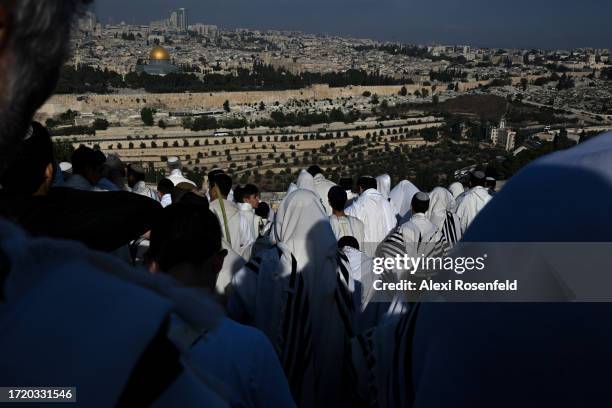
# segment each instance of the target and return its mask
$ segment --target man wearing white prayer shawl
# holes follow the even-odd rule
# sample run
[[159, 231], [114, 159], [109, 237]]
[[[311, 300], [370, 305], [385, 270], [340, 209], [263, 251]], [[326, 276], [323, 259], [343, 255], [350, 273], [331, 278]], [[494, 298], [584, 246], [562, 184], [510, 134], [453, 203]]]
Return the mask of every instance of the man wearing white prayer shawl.
[[456, 200], [463, 194], [465, 193], [465, 189], [462, 183], [458, 182], [454, 182], [449, 186], [449, 190], [455, 199]]
[[[311, 191], [318, 194], [315, 188], [314, 178], [309, 172], [305, 170], [301, 170], [298, 176], [297, 182], [295, 184], [296, 189], [303, 189]], [[291, 191], [291, 184], [289, 189], [288, 194], [296, 190]]]
[[361, 249], [370, 256], [374, 255], [377, 246], [397, 224], [396, 217], [389, 201], [385, 200], [383, 196], [376, 189], [376, 180], [371, 177], [361, 177], [358, 182], [358, 186], [360, 191], [360, 196], [350, 207], [345, 210], [345, 213], [358, 219], [364, 224], [364, 247]]
[[255, 185], [251, 184], [237, 187], [235, 193], [235, 201], [241, 213], [252, 226], [253, 240], [257, 239], [259, 235], [260, 225], [262, 221], [261, 217], [258, 216], [255, 211], [259, 204], [259, 190]]
[[210, 209], [219, 219], [222, 228], [224, 240], [229, 244], [233, 250], [245, 259], [250, 259], [250, 254], [251, 246], [255, 240], [252, 224], [249, 221], [240, 211], [237, 205], [226, 198], [232, 184], [231, 176], [224, 174], [219, 174], [213, 177], [212, 183], [213, 189], [210, 196], [213, 200], [210, 204]]
[[465, 233], [469, 226], [480, 212], [492, 198], [488, 190], [484, 187], [485, 181], [485, 174], [481, 171], [476, 171], [470, 175], [470, 183], [471, 189], [465, 193], [458, 205], [456, 214], [460, 217], [462, 233]]
[[300, 189], [287, 196], [281, 204], [276, 216], [273, 229], [277, 244], [274, 248], [258, 253], [233, 279], [234, 292], [228, 304], [228, 314], [234, 319], [257, 327], [265, 333], [275, 346], [289, 382], [294, 399], [299, 406], [336, 406], [341, 403], [341, 384], [347, 334], [347, 318], [340, 315], [338, 288], [339, 270], [337, 244], [324, 209], [316, 193]]
[[197, 187], [195, 183], [184, 176], [181, 169], [181, 163], [178, 157], [173, 156], [168, 158], [167, 162], [167, 166], [170, 173], [167, 178], [172, 182], [174, 186], [176, 186], [182, 183], [186, 183], [192, 185], [193, 187]]
[[356, 218], [351, 216], [347, 216], [344, 212], [347, 200], [346, 192], [340, 186], [334, 186], [329, 191], [328, 196], [328, 200], [333, 212], [332, 216], [329, 218], [332, 229], [337, 240], [339, 240], [343, 237], [348, 236], [354, 237], [361, 248], [364, 244], [364, 224]]
[[[429, 208], [430, 201], [427, 193], [419, 192], [413, 196], [411, 208], [412, 215], [409, 221], [400, 226], [388, 236], [379, 246], [376, 253], [377, 257], [394, 258], [398, 255], [408, 255], [409, 257], [434, 256], [440, 255], [444, 248], [444, 243], [442, 235], [436, 226], [428, 219], [426, 214]], [[413, 274], [420, 275], [419, 271], [399, 271], [391, 270], [401, 279], [403, 275], [409, 272]]]
[[135, 164], [131, 164], [127, 166], [127, 177], [128, 185], [133, 193], [145, 196], [150, 198], [156, 201], [160, 201], [158, 199], [157, 192], [153, 190], [146, 186], [145, 181], [145, 170], [139, 165]]
[[386, 200], [390, 202], [393, 210], [396, 214], [396, 217], [399, 213], [399, 210], [395, 206], [395, 205], [391, 200], [390, 196], [391, 190], [391, 182], [392, 182], [391, 178], [388, 174], [384, 174], [376, 177], [377, 185], [377, 189], [382, 195]]
[[398, 221], [402, 219], [407, 215], [410, 210], [412, 199], [415, 194], [420, 191], [414, 184], [407, 180], [403, 180], [391, 190], [389, 196], [391, 200], [398, 213]]
[[385, 314], [389, 311], [389, 302], [371, 301], [375, 298], [374, 281], [386, 278], [379, 275], [374, 274], [374, 264], [373, 258], [361, 251], [356, 239], [350, 236], [345, 236], [338, 241], [338, 246], [342, 254], [346, 257], [345, 262], [349, 267], [350, 277], [348, 288], [352, 296], [355, 310], [354, 317], [354, 333], [361, 333], [374, 327], [380, 323], [384, 318]]
[[317, 164], [309, 167], [307, 171], [313, 176], [315, 192], [318, 194], [322, 202], [326, 212], [328, 216], [332, 216], [332, 210], [327, 200], [328, 193], [331, 187], [335, 186], [336, 184], [326, 179], [321, 168]]
[[441, 187], [437, 187], [429, 194], [430, 200], [430, 205], [426, 215], [429, 219], [438, 229], [441, 233], [446, 243], [446, 251], [450, 250], [462, 237], [461, 225], [459, 217], [454, 213], [456, 205], [455, 199], [449, 191]]

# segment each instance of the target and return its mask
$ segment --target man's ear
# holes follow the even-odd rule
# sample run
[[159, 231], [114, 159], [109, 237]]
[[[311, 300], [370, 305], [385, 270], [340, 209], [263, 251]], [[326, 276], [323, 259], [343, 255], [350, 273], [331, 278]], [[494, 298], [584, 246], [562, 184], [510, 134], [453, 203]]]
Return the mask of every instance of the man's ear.
[[155, 274], [159, 272], [159, 266], [156, 261], [152, 260], [149, 260], [147, 263], [147, 267], [150, 273]]
[[52, 182], [54, 177], [54, 171], [53, 164], [51, 163], [49, 163], [45, 169], [44, 174], [45, 181], [46, 180]]

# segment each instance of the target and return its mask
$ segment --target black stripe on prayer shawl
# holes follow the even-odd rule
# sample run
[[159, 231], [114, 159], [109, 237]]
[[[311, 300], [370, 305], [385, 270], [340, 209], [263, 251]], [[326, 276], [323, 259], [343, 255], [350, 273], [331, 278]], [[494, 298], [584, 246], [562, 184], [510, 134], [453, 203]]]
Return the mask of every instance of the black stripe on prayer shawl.
[[290, 386], [293, 398], [297, 402], [301, 401], [304, 375], [311, 361], [312, 350], [310, 312], [308, 300], [302, 275], [297, 273], [297, 262], [293, 254], [290, 278], [281, 338], [281, 361]]
[[396, 328], [395, 339], [395, 346], [393, 358], [393, 363], [392, 380], [391, 378], [393, 400], [388, 400], [388, 406], [400, 408], [413, 405], [414, 399], [414, 390], [412, 378], [412, 353], [415, 329], [416, 318], [419, 307], [418, 302], [411, 305], [410, 312], [402, 317]]
[[183, 368], [180, 362], [180, 352], [167, 337], [169, 322], [166, 320], [144, 351], [137, 362], [131, 373], [127, 383], [118, 400], [116, 406], [129, 408], [136, 407], [144, 407], [152, 405], [183, 372]]
[[[376, 361], [373, 350], [373, 345], [371, 338], [374, 329], [369, 331], [356, 337], [358, 344], [366, 362], [367, 368], [367, 393], [368, 401], [367, 406], [372, 407], [378, 407], [379, 405], [378, 397], [379, 393], [374, 372]], [[366, 336], [369, 339], [366, 341]]]

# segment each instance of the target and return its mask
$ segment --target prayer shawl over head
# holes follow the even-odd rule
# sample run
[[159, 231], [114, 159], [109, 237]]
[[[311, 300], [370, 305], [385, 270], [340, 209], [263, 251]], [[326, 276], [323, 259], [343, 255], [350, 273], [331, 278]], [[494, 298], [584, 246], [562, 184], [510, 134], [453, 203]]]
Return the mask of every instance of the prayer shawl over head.
[[[210, 209], [219, 219], [224, 240], [228, 242], [233, 250], [247, 260], [250, 256], [250, 246], [255, 240], [253, 227], [240, 211], [237, 205], [229, 200], [223, 199], [225, 214], [224, 214], [219, 198], [210, 204]], [[226, 231], [230, 233], [228, 238]]]
[[297, 190], [283, 200], [276, 216], [273, 228], [277, 243], [276, 247], [260, 253], [234, 277], [234, 293], [228, 306], [230, 316], [255, 326], [268, 335], [278, 352], [296, 402], [303, 406], [324, 406], [338, 403], [346, 337], [346, 325], [340, 314], [337, 302], [338, 276], [337, 244], [324, 210], [316, 193], [305, 190]]
[[391, 178], [388, 174], [384, 174], [377, 177], [376, 176], [377, 185], [377, 189], [382, 195], [385, 199], [389, 199], [391, 197], [389, 197], [391, 190]]
[[403, 180], [397, 185], [393, 189], [389, 195], [393, 204], [398, 212], [399, 219], [404, 218], [411, 208], [411, 204], [413, 196], [420, 191], [414, 184], [407, 180]]
[[[305, 170], [302, 170], [299, 175], [296, 184], [297, 189], [303, 189], [311, 191], [316, 193], [315, 187], [314, 180], [313, 176]], [[288, 194], [292, 193], [294, 191], [289, 191]]]
[[196, 372], [182, 362], [188, 351], [172, 341], [168, 332], [170, 318], [174, 316], [195, 332], [214, 329], [220, 318], [220, 310], [202, 292], [179, 287], [174, 281], [161, 275], [155, 276], [134, 269], [112, 256], [88, 250], [83, 245], [72, 242], [29, 238], [12, 225], [0, 219], [0, 255], [8, 260], [8, 265], [0, 265], [0, 273], [7, 276], [0, 284], [0, 292], [3, 296], [0, 317], [4, 331], [0, 337], [0, 346], [5, 351], [0, 362], [0, 383], [33, 386], [44, 384], [69, 384], [78, 388], [78, 400], [81, 405], [90, 407], [167, 405], [171, 400], [181, 406], [226, 406], [222, 399], [204, 381], [205, 373]]
[[193, 187], [197, 187], [195, 183], [189, 179], [185, 178], [181, 170], [179, 169], [174, 169], [167, 178], [175, 185], [173, 186], [177, 186], [182, 183], [186, 183], [192, 185]]
[[456, 204], [455, 200], [449, 191], [441, 187], [436, 187], [430, 194], [430, 207], [426, 215], [430, 220], [441, 232], [448, 245], [447, 249], [451, 249], [461, 238], [462, 234], [461, 226], [459, 217], [454, 213]]
[[449, 190], [455, 199], [456, 199], [465, 192], [465, 190], [462, 183], [458, 182], [454, 182], [456, 183], [451, 184], [449, 188]]
[[144, 181], [140, 181], [136, 183], [132, 189], [132, 192], [136, 194], [151, 198], [152, 199], [159, 202], [157, 192], [150, 188], [146, 186], [146, 185]]
[[347, 215], [353, 216], [363, 222], [364, 226], [364, 246], [363, 251], [368, 255], [373, 256], [377, 246], [397, 224], [395, 214], [390, 203], [375, 189], [369, 189], [363, 192], [357, 200], [345, 211]]
[[487, 189], [481, 186], [477, 186], [465, 193], [465, 194], [458, 204], [456, 214], [460, 217], [462, 232], [464, 233], [479, 213], [487, 204], [492, 198]]
[[[612, 406], [612, 392], [606, 372], [612, 364], [612, 304], [608, 303], [430, 303], [422, 304], [416, 320], [411, 349], [406, 341], [406, 350], [411, 350], [411, 370], [414, 376], [413, 381], [406, 384], [406, 392], [414, 388], [413, 407], [451, 406], [460, 408], [499, 407], [532, 406]], [[522, 253], [509, 255], [491, 269], [487, 263], [487, 273], [495, 280], [499, 274], [525, 279], [535, 274], [556, 275], [555, 280], [585, 282], [601, 271], [593, 269], [590, 258], [585, 261], [579, 243], [610, 242], [612, 227], [612, 133], [607, 133], [569, 149], [546, 156], [532, 163], [512, 178], [473, 222], [463, 240], [472, 243], [484, 242], [565, 243], [575, 250], [558, 251], [550, 256], [531, 245]], [[568, 186], [578, 186], [587, 194], [568, 194]], [[584, 264], [579, 269], [569, 267], [578, 258]], [[589, 286], [591, 291], [597, 290], [595, 280]], [[602, 290], [609, 291], [607, 284]]]
[[332, 215], [332, 209], [329, 203], [328, 196], [329, 191], [332, 187], [336, 185], [336, 184], [328, 180], [321, 174], [317, 174], [314, 178], [314, 185], [316, 193], [318, 194], [325, 209], [326, 213], [328, 216]]

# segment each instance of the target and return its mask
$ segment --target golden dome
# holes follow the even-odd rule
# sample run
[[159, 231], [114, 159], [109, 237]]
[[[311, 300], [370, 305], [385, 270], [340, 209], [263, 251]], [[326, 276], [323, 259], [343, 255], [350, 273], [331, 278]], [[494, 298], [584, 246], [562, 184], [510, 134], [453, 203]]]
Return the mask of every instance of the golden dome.
[[170, 56], [166, 49], [160, 46], [156, 46], [150, 53], [150, 57], [149, 55], [150, 60], [161, 61], [168, 61], [170, 60]]

